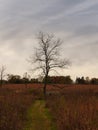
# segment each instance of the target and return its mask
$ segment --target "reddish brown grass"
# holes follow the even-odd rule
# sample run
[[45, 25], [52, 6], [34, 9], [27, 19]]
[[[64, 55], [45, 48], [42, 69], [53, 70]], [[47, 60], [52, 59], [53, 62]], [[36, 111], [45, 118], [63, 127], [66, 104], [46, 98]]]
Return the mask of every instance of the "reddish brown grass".
[[26, 113], [28, 109], [33, 102], [33, 96], [27, 92], [15, 93], [17, 92], [7, 89], [0, 89], [0, 130], [22, 130], [23, 126], [24, 126], [27, 119], [26, 117]]
[[[95, 86], [91, 85], [48, 85], [46, 90], [50, 93], [48, 96], [46, 101], [46, 105], [50, 110], [53, 116], [53, 120], [57, 125], [58, 130], [98, 130], [98, 87], [96, 84]], [[42, 97], [42, 90], [43, 84], [29, 84], [26, 86], [23, 84], [15, 85], [17, 84], [13, 84], [9, 85], [4, 85], [0, 90], [0, 129], [3, 130], [22, 130], [25, 125], [25, 123], [27, 120], [26, 113], [30, 107], [34, 100], [43, 98]]]
[[63, 89], [64, 90], [60, 92], [59, 95], [52, 95], [49, 97], [48, 98], [47, 102], [47, 106], [50, 110], [51, 111], [58, 128], [58, 130], [98, 130], [98, 86], [92, 86], [88, 85], [90, 86], [77, 86], [67, 87]]

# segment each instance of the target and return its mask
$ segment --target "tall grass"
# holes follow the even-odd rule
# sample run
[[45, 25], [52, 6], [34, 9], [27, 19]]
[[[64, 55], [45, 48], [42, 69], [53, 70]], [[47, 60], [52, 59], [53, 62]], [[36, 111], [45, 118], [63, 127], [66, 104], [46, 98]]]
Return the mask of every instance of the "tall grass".
[[[57, 129], [60, 130], [98, 130], [98, 88], [92, 86], [91, 88], [87, 86], [83, 87], [79, 86], [80, 87], [73, 86], [75, 87], [67, 87], [62, 91], [56, 90], [59, 92], [57, 92], [53, 89], [53, 93], [52, 93], [47, 96], [46, 105], [49, 109], [51, 113], [53, 121], [57, 124]], [[1, 88], [0, 91], [0, 130], [23, 130], [25, 127], [27, 120], [28, 122], [27, 114], [28, 110], [35, 100], [39, 100], [43, 99], [42, 89], [26, 88], [20, 88], [22, 87], [17, 88], [17, 85], [14, 89], [9, 87], [7, 88]], [[52, 89], [49, 89], [50, 93], [52, 90]]]
[[0, 130], [22, 130], [24, 125], [25, 125], [26, 119], [27, 121], [26, 113], [28, 109], [33, 102], [33, 98], [31, 94], [28, 94], [28, 92], [23, 93], [25, 92], [18, 93], [11, 91], [13, 90], [5, 89], [0, 89]]
[[59, 95], [53, 96], [53, 95], [48, 98], [47, 103], [47, 107], [49, 107], [51, 112], [52, 112], [53, 116], [58, 128], [58, 130], [98, 130], [98, 98], [93, 92], [88, 90], [89, 91], [83, 91], [76, 92], [76, 89], [75, 89], [71, 92], [70, 90], [66, 92], [66, 91]]

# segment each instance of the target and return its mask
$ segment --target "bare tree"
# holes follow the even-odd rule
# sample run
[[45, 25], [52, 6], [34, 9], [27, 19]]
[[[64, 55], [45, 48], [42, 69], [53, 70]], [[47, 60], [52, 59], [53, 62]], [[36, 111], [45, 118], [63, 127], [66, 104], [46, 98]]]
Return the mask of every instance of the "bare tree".
[[6, 68], [3, 64], [0, 69], [0, 84], [2, 88], [4, 78], [5, 76], [5, 72]]
[[26, 87], [27, 87], [27, 83], [28, 84], [30, 80], [30, 76], [26, 71], [23, 76], [23, 80]]
[[34, 55], [30, 57], [30, 60], [32, 63], [33, 64], [37, 63], [37, 66], [32, 70], [38, 70], [42, 72], [43, 75], [44, 73], [44, 82], [43, 91], [45, 97], [46, 95], [46, 91], [48, 76], [50, 71], [55, 70], [57, 69], [55, 68], [64, 68], [68, 66], [69, 64], [69, 60], [64, 59], [60, 59], [60, 47], [62, 43], [63, 42], [59, 39], [56, 39], [54, 35], [50, 34], [46, 34], [46, 33], [41, 32], [37, 35], [37, 39], [39, 42], [38, 41], [38, 46], [35, 50]]

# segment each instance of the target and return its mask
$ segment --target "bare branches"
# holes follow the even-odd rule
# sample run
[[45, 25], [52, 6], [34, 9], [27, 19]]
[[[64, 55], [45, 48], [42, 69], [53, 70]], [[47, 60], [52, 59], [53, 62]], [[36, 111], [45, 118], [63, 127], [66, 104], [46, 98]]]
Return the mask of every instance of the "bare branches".
[[41, 32], [40, 32], [37, 37], [38, 41], [38, 46], [35, 50], [34, 56], [33, 60], [31, 56], [31, 61], [33, 64], [37, 64], [37, 66], [33, 69], [36, 70], [41, 70], [43, 73], [45, 77], [44, 89], [44, 93], [46, 91], [47, 79], [48, 76], [50, 71], [53, 70], [55, 69], [53, 68], [66, 68], [70, 64], [69, 60], [64, 59], [60, 59], [60, 49], [62, 42], [60, 39], [56, 39], [54, 35], [52, 34], [48, 34]]
[[54, 68], [65, 68], [70, 65], [70, 64], [69, 60], [64, 59], [60, 59], [60, 54], [59, 56], [60, 51], [60, 47], [62, 43], [63, 42], [59, 39], [56, 39], [53, 34], [47, 34], [42, 32], [38, 32], [40, 33], [37, 35], [38, 42], [38, 46], [35, 50], [34, 57], [32, 58], [31, 56], [31, 60], [32, 64], [37, 64], [38, 62], [38, 66], [34, 68], [36, 69], [33, 70], [37, 70], [42, 69], [42, 70], [46, 76], [46, 73], [49, 73], [50, 70]]
[[5, 72], [6, 68], [3, 64], [0, 69], [0, 83], [1, 87], [3, 83], [3, 79], [5, 76]]
[[0, 77], [3, 79], [5, 76], [5, 72], [6, 68], [3, 64], [0, 69]]
[[59, 59], [53, 61], [55, 62], [49, 65], [51, 66], [49, 67], [54, 68], [66, 68], [67, 67], [71, 64], [69, 60], [64, 59], [62, 60], [57, 60]]

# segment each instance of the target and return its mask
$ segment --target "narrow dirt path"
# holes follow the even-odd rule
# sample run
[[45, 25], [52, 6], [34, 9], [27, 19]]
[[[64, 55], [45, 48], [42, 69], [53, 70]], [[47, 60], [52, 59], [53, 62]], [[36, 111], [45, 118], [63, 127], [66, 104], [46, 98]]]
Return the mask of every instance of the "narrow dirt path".
[[42, 102], [41, 100], [37, 100], [31, 108], [28, 114], [29, 121], [25, 130], [56, 130], [56, 129], [51, 119], [51, 117], [49, 113], [48, 109], [45, 108], [45, 103], [42, 99]]

